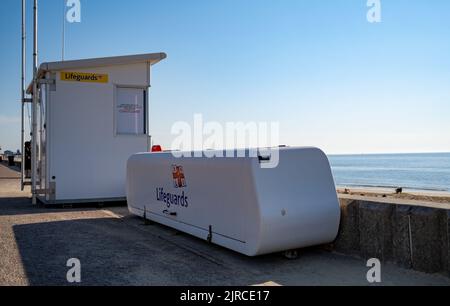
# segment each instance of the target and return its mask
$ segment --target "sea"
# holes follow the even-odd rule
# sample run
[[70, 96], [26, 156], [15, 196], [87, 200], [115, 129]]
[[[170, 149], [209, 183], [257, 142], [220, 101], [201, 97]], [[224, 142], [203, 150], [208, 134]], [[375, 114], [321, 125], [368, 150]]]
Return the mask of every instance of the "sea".
[[426, 153], [424, 154], [385, 154], [363, 155], [330, 155], [329, 157], [336, 185], [340, 187], [369, 187], [396, 188], [401, 187], [406, 189], [450, 192], [450, 153]]

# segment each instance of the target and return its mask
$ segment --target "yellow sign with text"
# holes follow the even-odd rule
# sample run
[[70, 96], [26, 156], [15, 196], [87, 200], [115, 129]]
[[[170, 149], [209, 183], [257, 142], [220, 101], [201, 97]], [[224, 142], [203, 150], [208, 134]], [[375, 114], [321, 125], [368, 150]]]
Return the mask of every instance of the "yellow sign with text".
[[61, 81], [79, 82], [98, 83], [108, 83], [109, 81], [109, 76], [106, 74], [87, 73], [71, 72], [61, 72]]

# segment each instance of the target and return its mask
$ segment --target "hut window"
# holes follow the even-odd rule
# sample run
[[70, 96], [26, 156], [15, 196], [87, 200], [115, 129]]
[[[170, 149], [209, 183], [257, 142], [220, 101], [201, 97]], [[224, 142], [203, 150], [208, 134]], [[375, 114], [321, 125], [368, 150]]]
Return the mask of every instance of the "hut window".
[[116, 94], [116, 134], [123, 135], [142, 135], [146, 133], [146, 90], [141, 88], [135, 88], [117, 87]]

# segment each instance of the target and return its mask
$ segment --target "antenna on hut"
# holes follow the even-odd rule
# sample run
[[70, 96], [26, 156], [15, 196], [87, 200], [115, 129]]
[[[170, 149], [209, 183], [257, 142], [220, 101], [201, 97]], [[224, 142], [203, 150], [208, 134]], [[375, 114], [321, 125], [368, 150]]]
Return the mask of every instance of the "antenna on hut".
[[66, 60], [65, 59], [65, 35], [66, 17], [66, 0], [63, 0], [63, 6], [62, 23], [62, 61]]

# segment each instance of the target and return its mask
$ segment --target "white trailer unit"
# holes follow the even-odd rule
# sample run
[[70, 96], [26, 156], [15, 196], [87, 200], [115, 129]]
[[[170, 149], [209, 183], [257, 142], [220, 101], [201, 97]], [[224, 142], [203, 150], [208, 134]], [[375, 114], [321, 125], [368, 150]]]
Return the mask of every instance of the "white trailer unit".
[[[60, 204], [86, 202], [101, 202], [113, 200], [125, 200], [126, 170], [126, 161], [135, 152], [147, 152], [151, 146], [148, 131], [148, 90], [150, 86], [150, 67], [167, 57], [164, 53], [148, 54], [103, 58], [47, 63], [41, 65], [37, 75], [39, 87], [37, 93], [39, 97], [38, 108], [38, 123], [36, 179], [37, 191], [40, 200], [48, 204]], [[28, 90], [28, 94], [35, 94], [32, 85]]]
[[[267, 162], [266, 158], [255, 157], [235, 158], [176, 158], [170, 153], [145, 153], [133, 155], [128, 161], [127, 170], [127, 196], [129, 209], [131, 213], [171, 227], [247, 255], [252, 256], [295, 249], [332, 242], [337, 235], [340, 221], [340, 208], [333, 178], [328, 160], [323, 152], [314, 148], [281, 148], [279, 154], [279, 166], [272, 169], [262, 169], [260, 163]], [[208, 156], [213, 156], [212, 152], [208, 152]]]

